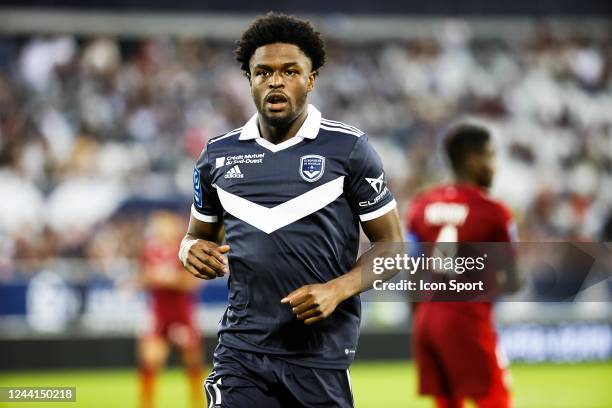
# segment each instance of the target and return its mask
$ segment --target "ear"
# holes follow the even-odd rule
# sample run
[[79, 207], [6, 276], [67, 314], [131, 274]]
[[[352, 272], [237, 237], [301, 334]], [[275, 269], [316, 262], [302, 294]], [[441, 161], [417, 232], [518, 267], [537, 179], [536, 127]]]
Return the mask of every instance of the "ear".
[[311, 71], [308, 76], [307, 89], [308, 93], [309, 92], [313, 90], [316, 78], [318, 75], [318, 71]]
[[481, 167], [481, 159], [478, 154], [470, 153], [465, 157], [464, 167], [465, 170], [468, 174], [473, 175], [479, 172]]
[[250, 72], [244, 72], [245, 77], [248, 79], [249, 85], [251, 85], [251, 76]]

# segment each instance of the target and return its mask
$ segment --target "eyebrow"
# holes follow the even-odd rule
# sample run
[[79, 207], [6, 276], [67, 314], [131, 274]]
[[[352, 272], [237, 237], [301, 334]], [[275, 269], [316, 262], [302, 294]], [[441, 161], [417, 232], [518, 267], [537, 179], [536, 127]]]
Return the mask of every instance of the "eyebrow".
[[[300, 66], [298, 62], [288, 62], [283, 64], [282, 63], [282, 68], [285, 68], [296, 65]], [[253, 68], [258, 69], [256, 68], [267, 69], [271, 69], [272, 67], [268, 66], [270, 65], [262, 64], [258, 64]]]

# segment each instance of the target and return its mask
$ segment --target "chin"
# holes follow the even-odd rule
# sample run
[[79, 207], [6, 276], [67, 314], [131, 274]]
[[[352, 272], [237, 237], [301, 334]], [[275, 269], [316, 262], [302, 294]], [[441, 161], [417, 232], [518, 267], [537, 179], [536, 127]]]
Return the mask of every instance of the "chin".
[[268, 112], [263, 115], [266, 122], [271, 125], [280, 127], [288, 125], [291, 123], [291, 115], [287, 112]]

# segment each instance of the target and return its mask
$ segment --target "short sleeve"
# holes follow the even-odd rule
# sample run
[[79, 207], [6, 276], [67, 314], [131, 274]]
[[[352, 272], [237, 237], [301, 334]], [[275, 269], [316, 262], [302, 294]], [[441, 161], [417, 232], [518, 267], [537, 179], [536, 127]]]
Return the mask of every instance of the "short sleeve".
[[349, 157], [349, 174], [347, 184], [347, 196], [354, 211], [358, 214], [361, 221], [363, 222], [372, 220], [381, 216], [392, 210], [396, 207], [396, 203], [392, 194], [387, 187], [387, 182], [380, 157], [367, 141], [367, 135], [362, 135], [357, 140]]
[[215, 223], [219, 221], [222, 214], [222, 210], [216, 190], [211, 184], [212, 177], [211, 172], [213, 168], [209, 162], [208, 151], [206, 148], [198, 160], [193, 173], [193, 185], [194, 189], [193, 204], [191, 210], [192, 216], [200, 221], [210, 223]]

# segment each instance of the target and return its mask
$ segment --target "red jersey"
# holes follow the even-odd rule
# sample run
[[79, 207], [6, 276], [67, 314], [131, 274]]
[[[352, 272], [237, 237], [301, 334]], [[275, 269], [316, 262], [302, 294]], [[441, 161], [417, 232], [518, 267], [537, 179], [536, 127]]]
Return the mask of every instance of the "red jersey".
[[434, 188], [417, 197], [412, 204], [407, 215], [407, 229], [422, 242], [508, 242], [513, 241], [514, 230], [510, 211], [501, 203], [492, 199], [480, 188], [470, 185], [447, 185]]
[[[413, 338], [414, 353], [419, 375], [419, 390], [421, 394], [461, 398], [465, 397], [490, 399], [496, 403], [481, 406], [509, 407], [509, 396], [504, 365], [496, 348], [497, 338], [492, 318], [492, 306], [490, 302], [424, 302], [419, 304], [414, 317], [415, 334]], [[514, 228], [509, 210], [501, 203], [490, 198], [483, 190], [471, 185], [448, 185], [434, 188], [416, 198], [408, 212], [406, 222], [408, 230], [419, 242], [513, 242]]]
[[[151, 308], [155, 315], [167, 318], [178, 318], [191, 315], [196, 304], [196, 300], [193, 291], [178, 290], [171, 287], [163, 287], [163, 285], [157, 285], [149, 288], [151, 300]], [[145, 245], [142, 262], [145, 273], [166, 274], [186, 274], [176, 255], [176, 249], [179, 245], [164, 245], [154, 240], [149, 240]]]
[[[406, 226], [408, 231], [420, 242], [510, 242], [514, 240], [515, 230], [510, 211], [501, 203], [488, 196], [484, 190], [472, 185], [444, 185], [432, 189], [420, 195], [413, 201], [406, 218]], [[467, 308], [487, 319], [491, 307], [489, 303], [466, 302], [460, 304], [463, 311]], [[452, 306], [458, 307], [459, 303]]]

